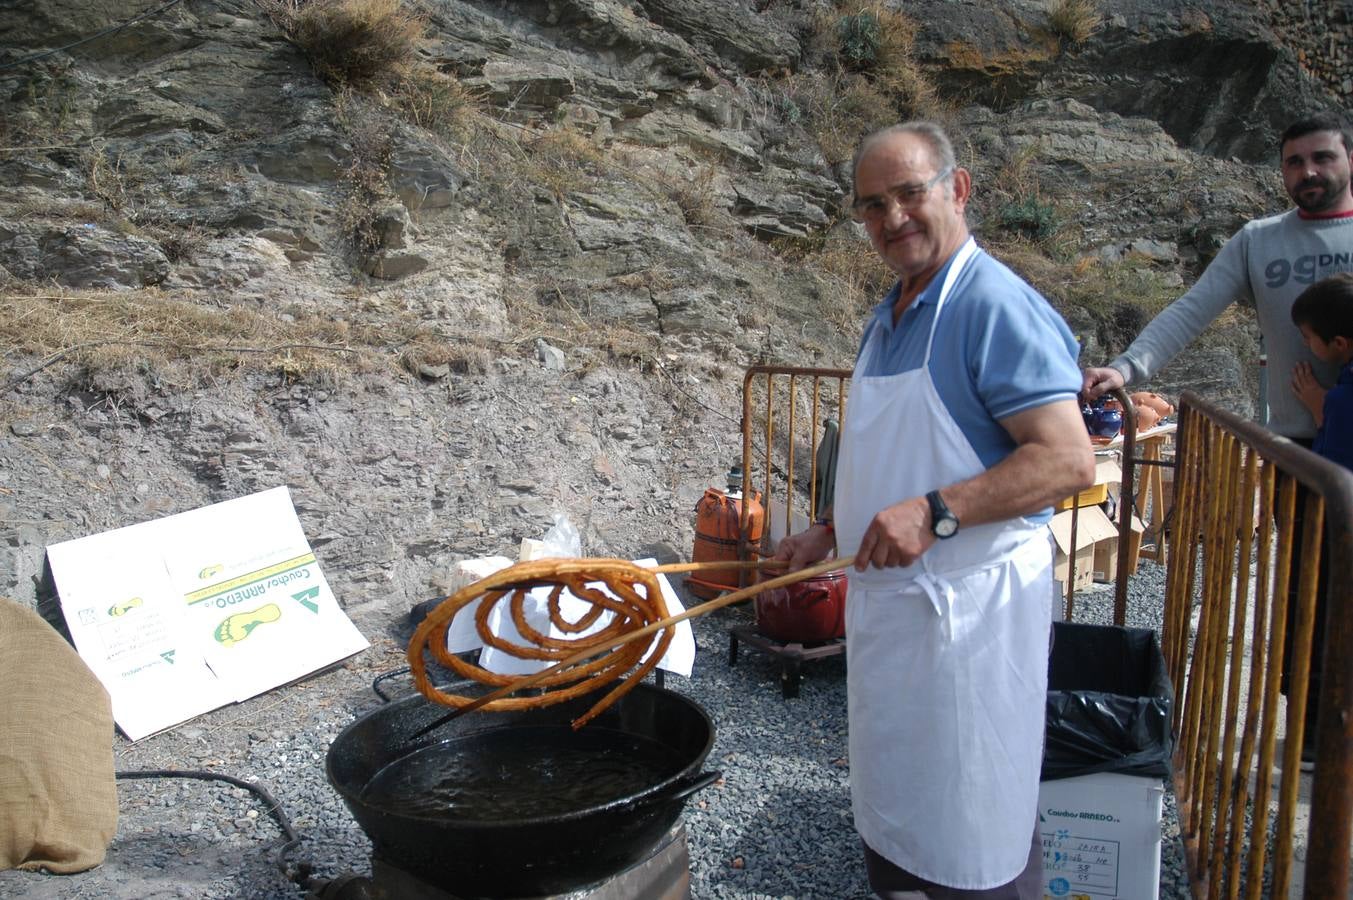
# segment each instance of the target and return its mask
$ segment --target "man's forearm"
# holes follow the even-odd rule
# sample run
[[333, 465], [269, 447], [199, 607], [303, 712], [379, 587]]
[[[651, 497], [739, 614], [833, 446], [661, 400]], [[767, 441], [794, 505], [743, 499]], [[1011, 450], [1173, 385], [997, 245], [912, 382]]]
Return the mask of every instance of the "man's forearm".
[[1194, 339], [1233, 302], [1249, 295], [1248, 278], [1245, 269], [1245, 239], [1238, 234], [1229, 241], [1192, 288], [1152, 319], [1126, 350], [1108, 364], [1124, 374], [1126, 383], [1130, 384], [1151, 378]]
[[1054, 447], [1026, 444], [1016, 448], [1005, 460], [974, 478], [941, 488], [941, 495], [964, 527], [1006, 520], [1039, 512], [1087, 487], [1094, 481], [1093, 451], [1076, 447]]
[[1077, 405], [1073, 400], [1061, 400], [1014, 415], [1000, 422], [1016, 442], [1016, 448], [1002, 461], [971, 479], [941, 488], [942, 496], [964, 526], [1001, 521], [1038, 512], [1090, 485], [1094, 476], [1094, 454]]

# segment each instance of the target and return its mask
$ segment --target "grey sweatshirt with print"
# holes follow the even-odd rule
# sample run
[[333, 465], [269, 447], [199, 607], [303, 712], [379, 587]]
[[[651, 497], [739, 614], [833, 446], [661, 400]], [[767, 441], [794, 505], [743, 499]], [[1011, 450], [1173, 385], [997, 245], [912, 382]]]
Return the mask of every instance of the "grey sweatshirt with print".
[[1327, 387], [1334, 383], [1338, 367], [1318, 361], [1307, 349], [1289, 314], [1295, 298], [1310, 285], [1338, 272], [1353, 271], [1353, 217], [1306, 220], [1295, 211], [1252, 221], [1232, 237], [1192, 288], [1154, 318], [1126, 350], [1108, 365], [1120, 371], [1129, 385], [1151, 378], [1236, 300], [1254, 304], [1266, 346], [1270, 378], [1268, 397], [1270, 408], [1269, 429], [1288, 438], [1312, 438], [1315, 433], [1314, 419], [1290, 389], [1292, 369], [1299, 362], [1310, 362], [1319, 381]]

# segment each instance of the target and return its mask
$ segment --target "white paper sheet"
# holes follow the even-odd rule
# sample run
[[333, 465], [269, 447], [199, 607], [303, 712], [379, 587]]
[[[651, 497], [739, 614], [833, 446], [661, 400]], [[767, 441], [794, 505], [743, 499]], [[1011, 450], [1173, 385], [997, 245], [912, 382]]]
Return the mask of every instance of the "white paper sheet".
[[281, 487], [162, 519], [50, 546], [48, 557], [66, 619], [78, 651], [110, 693], [115, 721], [133, 741], [230, 702], [238, 702], [301, 677], [370, 646], [335, 600], [297, 520], [287, 488]]

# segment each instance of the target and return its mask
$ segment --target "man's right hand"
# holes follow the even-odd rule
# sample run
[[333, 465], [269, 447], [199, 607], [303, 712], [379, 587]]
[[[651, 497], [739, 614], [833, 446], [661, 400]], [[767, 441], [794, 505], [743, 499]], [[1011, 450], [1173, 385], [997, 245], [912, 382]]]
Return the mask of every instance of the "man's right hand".
[[1115, 389], [1122, 388], [1125, 383], [1124, 375], [1114, 367], [1094, 367], [1085, 369], [1083, 373], [1082, 397], [1088, 402], [1096, 399], [1103, 394]]
[[1307, 362], [1300, 362], [1293, 368], [1291, 386], [1293, 392], [1312, 415], [1318, 428], [1323, 425], [1323, 405], [1327, 391], [1316, 378], [1312, 366]]
[[814, 525], [806, 530], [786, 537], [779, 542], [774, 559], [788, 563], [785, 572], [793, 572], [826, 558], [835, 548], [835, 534], [831, 529], [821, 525]]

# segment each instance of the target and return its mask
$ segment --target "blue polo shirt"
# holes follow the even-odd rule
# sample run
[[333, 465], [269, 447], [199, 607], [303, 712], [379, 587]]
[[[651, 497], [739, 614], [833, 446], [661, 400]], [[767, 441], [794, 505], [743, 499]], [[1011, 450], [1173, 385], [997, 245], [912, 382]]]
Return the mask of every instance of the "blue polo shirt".
[[[1003, 460], [1016, 446], [998, 420], [1056, 401], [1077, 397], [1083, 380], [1077, 362], [1079, 346], [1063, 319], [1042, 296], [999, 261], [979, 251], [956, 280], [936, 327], [929, 371], [942, 402], [987, 468]], [[866, 324], [860, 348], [877, 332], [881, 341], [864, 376], [889, 376], [921, 367], [941, 288], [953, 256], [893, 325], [892, 309], [900, 290], [900, 283], [879, 304]], [[1050, 517], [1050, 509], [1030, 519], [1043, 521]]]

